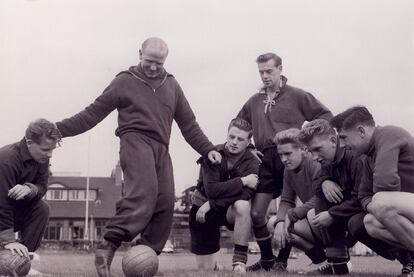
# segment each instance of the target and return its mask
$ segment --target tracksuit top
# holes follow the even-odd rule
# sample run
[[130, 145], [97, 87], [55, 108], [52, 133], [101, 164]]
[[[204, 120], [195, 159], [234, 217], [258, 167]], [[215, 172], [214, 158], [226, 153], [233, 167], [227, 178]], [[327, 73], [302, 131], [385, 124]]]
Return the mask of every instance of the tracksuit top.
[[142, 73], [141, 64], [131, 67], [130, 66], [129, 70], [120, 72], [99, 97], [91, 104], [82, 111], [75, 115], [62, 121], [56, 123], [58, 128], [64, 137], [77, 135], [91, 129], [101, 121], [116, 108], [118, 111], [118, 127], [115, 133], [119, 137], [128, 132], [137, 132], [153, 139], [158, 142], [168, 146], [170, 138], [172, 123], [175, 119], [185, 139], [196, 151], [202, 155], [206, 155], [214, 147], [204, 134], [196, 121], [195, 116], [181, 88], [175, 78], [171, 74], [164, 72], [163, 76], [157, 80], [150, 80]]
[[366, 154], [368, 162], [365, 169], [359, 191], [358, 196], [362, 206], [365, 210], [367, 205], [371, 202], [372, 197], [376, 192], [383, 191], [391, 191], [414, 192], [414, 137], [404, 129], [394, 126], [387, 126], [381, 127], [379, 126], [375, 128], [369, 144], [369, 148]]
[[[38, 163], [33, 159], [28, 150], [25, 138], [20, 141], [0, 148], [0, 245], [15, 241], [14, 230], [14, 206], [27, 201], [40, 200], [46, 193], [49, 174], [49, 161], [43, 164]], [[26, 183], [31, 189], [31, 193], [21, 200], [15, 200], [8, 197], [8, 191], [18, 184], [22, 185]]]
[[340, 147], [338, 142], [334, 162], [326, 166], [322, 166], [319, 175], [315, 180], [316, 188], [316, 196], [325, 201], [327, 201], [323, 195], [322, 186], [323, 181], [328, 180], [332, 181], [339, 185], [342, 189], [343, 199], [339, 204], [332, 204], [333, 206], [328, 209], [330, 215], [335, 218], [339, 217], [343, 218], [347, 218], [362, 211], [361, 207], [358, 200], [358, 189], [364, 165], [363, 164], [363, 160], [354, 156], [350, 150], [343, 147]]
[[277, 132], [291, 128], [296, 128], [300, 129], [305, 121], [310, 121], [319, 118], [330, 120], [332, 117], [332, 113], [310, 93], [303, 90], [286, 84], [287, 78], [282, 75], [282, 85], [278, 94], [273, 100], [268, 100], [265, 92], [263, 89], [252, 96], [243, 106], [237, 117], [242, 118], [249, 122], [253, 128], [253, 133], [254, 143], [259, 152], [263, 149], [267, 140], [273, 138]]
[[[279, 208], [277, 214], [277, 219], [284, 219], [287, 213], [288, 213], [290, 221], [295, 222], [306, 217], [308, 211], [314, 207], [316, 202], [315, 187], [315, 180], [319, 173], [321, 167], [319, 162], [313, 161], [309, 155], [305, 155], [300, 166], [293, 170], [287, 170], [285, 167], [284, 174], [284, 181]], [[300, 199], [303, 204], [296, 207], [296, 196]]]
[[209, 201], [212, 210], [221, 211], [226, 211], [228, 207], [238, 200], [250, 200], [256, 191], [243, 185], [241, 178], [242, 177], [252, 174], [258, 174], [259, 162], [255, 156], [247, 149], [244, 153], [234, 165], [232, 169], [228, 169], [227, 164], [228, 154], [225, 150], [224, 145], [220, 145], [216, 147], [222, 156], [222, 160], [220, 164], [213, 164], [206, 158], [200, 158], [197, 162], [201, 164], [197, 188], [193, 194], [192, 201], [194, 205], [201, 206], [207, 201]]

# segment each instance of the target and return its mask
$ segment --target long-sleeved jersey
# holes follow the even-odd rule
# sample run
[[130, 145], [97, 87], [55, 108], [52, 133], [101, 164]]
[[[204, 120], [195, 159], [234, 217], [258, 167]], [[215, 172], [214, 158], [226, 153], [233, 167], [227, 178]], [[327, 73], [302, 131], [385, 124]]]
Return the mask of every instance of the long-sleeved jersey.
[[210, 205], [213, 210], [221, 211], [225, 210], [237, 200], [250, 200], [256, 191], [243, 185], [241, 178], [242, 177], [252, 174], [258, 174], [259, 162], [247, 149], [244, 153], [230, 170], [227, 165], [228, 153], [224, 149], [224, 145], [220, 145], [216, 147], [222, 155], [222, 160], [220, 164], [212, 164], [208, 159], [204, 158], [199, 159], [200, 167], [200, 172], [196, 190], [193, 195], [193, 204], [200, 206], [209, 201]]

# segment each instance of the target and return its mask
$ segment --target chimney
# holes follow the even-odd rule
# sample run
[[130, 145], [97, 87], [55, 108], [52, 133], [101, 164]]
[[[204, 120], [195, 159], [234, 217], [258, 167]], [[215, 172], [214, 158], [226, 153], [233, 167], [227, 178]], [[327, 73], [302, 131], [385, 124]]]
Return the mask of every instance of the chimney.
[[119, 160], [115, 167], [114, 173], [115, 181], [115, 185], [118, 186], [122, 186], [123, 182], [123, 175], [122, 170], [120, 164]]

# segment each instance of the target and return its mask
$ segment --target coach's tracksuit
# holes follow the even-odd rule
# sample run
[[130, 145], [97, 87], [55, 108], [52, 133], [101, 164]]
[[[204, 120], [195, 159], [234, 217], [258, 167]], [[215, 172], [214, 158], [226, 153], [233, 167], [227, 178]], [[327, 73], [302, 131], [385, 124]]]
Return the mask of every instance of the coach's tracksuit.
[[176, 121], [186, 141], [198, 152], [202, 155], [206, 155], [214, 147], [201, 130], [179, 84], [172, 75], [165, 72], [161, 78], [155, 80], [146, 78], [139, 64], [119, 74], [96, 100], [77, 115], [57, 123], [59, 129], [64, 137], [77, 135], [90, 129], [100, 122], [114, 109], [118, 109], [118, 127], [115, 134], [120, 137], [120, 162], [124, 175], [124, 198], [117, 202], [115, 216], [110, 219], [104, 238], [118, 246], [123, 241], [129, 241], [141, 233], [140, 243], [152, 247], [156, 252], [160, 253], [170, 233], [175, 198], [172, 165], [168, 151], [172, 122]]
[[[49, 213], [49, 208], [47, 204], [41, 200], [46, 193], [49, 174], [49, 161], [42, 164], [35, 161], [30, 154], [24, 137], [20, 142], [5, 146], [0, 149], [0, 249], [7, 244], [16, 241], [14, 231], [20, 231], [21, 237], [21, 243], [27, 247], [30, 252], [35, 251], [40, 245], [48, 221]], [[31, 193], [21, 200], [15, 200], [8, 197], [8, 191], [18, 184], [26, 185], [31, 188]]]

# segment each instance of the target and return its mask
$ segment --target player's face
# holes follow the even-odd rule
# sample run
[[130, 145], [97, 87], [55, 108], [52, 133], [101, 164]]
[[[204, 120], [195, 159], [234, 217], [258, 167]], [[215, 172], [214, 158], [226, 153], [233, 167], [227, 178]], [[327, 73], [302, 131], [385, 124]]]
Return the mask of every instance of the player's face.
[[268, 62], [258, 63], [258, 67], [260, 76], [262, 81], [265, 88], [271, 88], [276, 89], [279, 85], [280, 77], [282, 70], [282, 65], [276, 66], [275, 65], [275, 61], [271, 58]]
[[357, 128], [352, 128], [348, 130], [341, 130], [338, 134], [338, 136], [342, 144], [343, 144], [349, 149], [356, 155], [360, 155], [364, 153], [366, 149], [366, 144], [364, 138], [365, 138], [364, 133], [366, 133], [362, 130]]
[[294, 170], [300, 166], [302, 162], [304, 155], [304, 149], [295, 145], [291, 143], [286, 143], [288, 144], [282, 144], [278, 145], [277, 150], [281, 160], [287, 170]]
[[240, 129], [234, 126], [233, 126], [229, 129], [227, 137], [227, 142], [225, 146], [228, 152], [232, 154], [238, 154], [244, 151], [250, 143], [249, 134], [249, 132]]
[[163, 72], [164, 72], [164, 63], [166, 59], [167, 55], [167, 52], [163, 51], [159, 51], [161, 50], [155, 48], [150, 46], [146, 47], [145, 50], [140, 50], [140, 59], [143, 71], [146, 77], [152, 79], [160, 77]]
[[337, 140], [335, 135], [325, 135], [321, 136], [315, 136], [307, 145], [308, 149], [311, 153], [314, 160], [315, 160], [324, 166], [331, 164], [334, 160], [336, 151], [337, 144]]
[[35, 161], [42, 164], [48, 162], [52, 155], [53, 150], [57, 147], [57, 143], [55, 140], [44, 137], [42, 137], [40, 143], [33, 142], [35, 141], [28, 139], [27, 138], [26, 144], [27, 142], [28, 149], [30, 154]]

